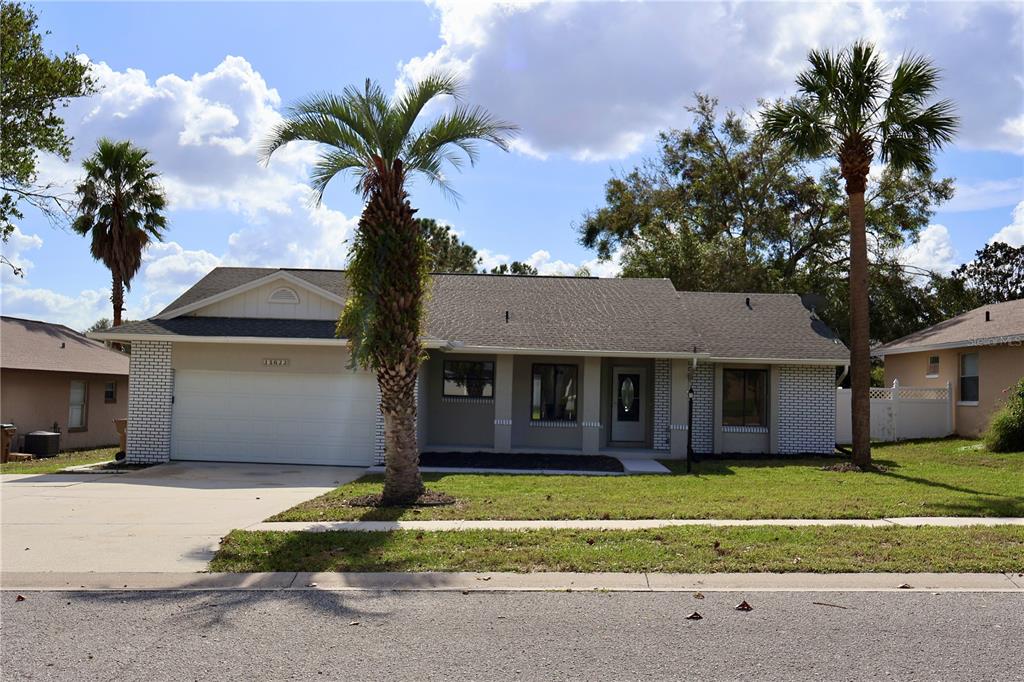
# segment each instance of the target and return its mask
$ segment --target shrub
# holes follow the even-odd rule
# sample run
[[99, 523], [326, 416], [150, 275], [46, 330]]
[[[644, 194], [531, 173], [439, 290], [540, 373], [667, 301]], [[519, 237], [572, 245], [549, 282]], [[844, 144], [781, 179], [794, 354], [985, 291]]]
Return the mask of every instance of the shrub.
[[1024, 377], [1008, 390], [1008, 396], [1005, 403], [993, 416], [984, 437], [987, 448], [994, 452], [1011, 452], [1024, 451]]

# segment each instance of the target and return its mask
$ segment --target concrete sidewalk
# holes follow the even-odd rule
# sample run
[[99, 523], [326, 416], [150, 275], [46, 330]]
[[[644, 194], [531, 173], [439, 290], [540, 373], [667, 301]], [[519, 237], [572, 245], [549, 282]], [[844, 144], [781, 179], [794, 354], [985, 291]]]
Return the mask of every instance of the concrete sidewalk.
[[327, 522], [264, 522], [247, 526], [245, 530], [264, 531], [299, 531], [308, 532], [353, 531], [365, 532], [407, 530], [425, 531], [492, 530], [578, 529], [583, 530], [632, 530], [661, 528], [675, 526], [846, 526], [880, 527], [893, 526], [941, 526], [945, 527], [1015, 525], [1024, 525], [1024, 518], [972, 517], [901, 517], [877, 519], [751, 519], [747, 520], [711, 519], [572, 520], [446, 520], [424, 521], [349, 521]]
[[535, 591], [625, 591], [642, 592], [711, 591], [905, 591], [1024, 592], [1024, 576], [1019, 574], [987, 573], [726, 573], [704, 574], [640, 573], [517, 573], [495, 572], [480, 573], [436, 572], [408, 573], [315, 573], [309, 572], [241, 573], [25, 573], [3, 572], [0, 576], [0, 590], [39, 591], [183, 590], [190, 591], [217, 590], [453, 591], [470, 592]]

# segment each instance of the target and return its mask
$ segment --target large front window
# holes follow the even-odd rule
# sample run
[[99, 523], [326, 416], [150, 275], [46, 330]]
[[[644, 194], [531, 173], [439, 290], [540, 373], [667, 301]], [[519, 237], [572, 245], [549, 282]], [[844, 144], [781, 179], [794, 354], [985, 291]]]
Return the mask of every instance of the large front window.
[[494, 386], [494, 362], [487, 361], [444, 360], [444, 368], [443, 395], [447, 397], [471, 397], [492, 398]]
[[977, 402], [979, 398], [978, 353], [965, 353], [960, 356], [960, 402]]
[[535, 421], [577, 421], [577, 365], [534, 364], [532, 370], [532, 396], [531, 419]]
[[725, 369], [723, 373], [723, 393], [722, 422], [724, 426], [767, 426], [767, 370]]

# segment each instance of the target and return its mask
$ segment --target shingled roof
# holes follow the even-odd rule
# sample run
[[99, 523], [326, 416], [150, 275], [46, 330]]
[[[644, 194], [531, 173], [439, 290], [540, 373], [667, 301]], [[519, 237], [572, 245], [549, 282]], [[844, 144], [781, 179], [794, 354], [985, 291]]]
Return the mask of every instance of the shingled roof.
[[126, 354], [107, 348], [103, 343], [92, 340], [63, 325], [5, 316], [0, 319], [0, 367], [7, 369], [18, 369], [118, 375], [129, 375], [129, 358]]
[[[738, 359], [784, 359], [847, 362], [848, 352], [827, 327], [804, 307], [797, 295], [753, 294], [713, 294], [676, 291], [668, 279], [597, 278], [456, 274], [434, 274], [427, 301], [425, 336], [459, 348], [544, 351], [693, 355]], [[334, 334], [333, 322], [172, 316], [175, 311], [279, 272], [268, 268], [216, 268], [161, 312], [158, 318], [123, 325], [116, 332], [124, 336], [220, 336], [330, 339]], [[344, 271], [283, 269], [287, 273], [342, 298], [348, 294]]]
[[943, 348], [953, 348], [965, 346], [979, 346], [1002, 342], [1024, 341], [1024, 299], [983, 306], [873, 349], [872, 353], [878, 356]]

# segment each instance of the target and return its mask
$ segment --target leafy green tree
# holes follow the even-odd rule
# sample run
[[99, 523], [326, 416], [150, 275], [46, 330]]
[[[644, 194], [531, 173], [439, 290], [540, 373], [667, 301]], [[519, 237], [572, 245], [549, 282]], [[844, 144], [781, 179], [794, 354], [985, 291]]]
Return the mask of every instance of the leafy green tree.
[[[447, 163], [460, 168], [464, 154], [472, 165], [477, 159], [480, 140], [506, 150], [515, 127], [497, 119], [480, 107], [469, 107], [459, 101], [461, 87], [457, 78], [448, 74], [432, 74], [391, 99], [381, 86], [367, 79], [364, 88], [347, 87], [341, 95], [317, 94], [304, 99], [289, 110], [284, 121], [271, 132], [262, 153], [267, 161], [277, 149], [297, 140], [320, 144], [321, 155], [310, 176], [318, 202], [332, 179], [348, 172], [357, 176], [357, 188], [366, 200], [351, 247], [348, 272], [349, 296], [337, 329], [348, 340], [353, 362], [376, 371], [385, 426], [386, 470], [382, 504], [391, 505], [415, 501], [424, 490], [417, 462], [415, 379], [424, 353], [419, 337], [423, 320], [423, 301], [429, 263], [423, 238], [407, 193], [409, 176], [419, 174], [451, 196], [456, 196], [443, 172]], [[426, 104], [440, 96], [453, 96], [457, 106], [423, 127], [415, 127]]]
[[911, 168], [922, 174], [934, 171], [933, 153], [952, 140], [959, 122], [948, 99], [929, 104], [938, 89], [939, 71], [928, 59], [910, 54], [901, 59], [892, 72], [870, 43], [860, 42], [838, 52], [812, 50], [807, 57], [811, 67], [797, 76], [798, 98], [768, 106], [763, 115], [763, 128], [770, 138], [785, 142], [796, 152], [808, 158], [836, 157], [846, 187], [850, 225], [850, 324], [853, 462], [862, 468], [870, 465], [870, 389], [869, 271], [865, 209], [865, 195], [871, 165], [876, 155], [896, 173]]
[[39, 153], [52, 153], [65, 160], [69, 159], [72, 139], [64, 132], [64, 122], [57, 112], [68, 104], [70, 99], [91, 94], [95, 89], [87, 64], [79, 61], [72, 52], [61, 56], [49, 54], [43, 49], [43, 35], [37, 29], [38, 16], [29, 8], [6, 0], [0, 3], [0, 141], [0, 238], [6, 241], [14, 228], [12, 221], [24, 217], [17, 204], [24, 202], [39, 209], [52, 220], [65, 217], [73, 204], [61, 196], [54, 187], [37, 185], [37, 165]]
[[1002, 242], [995, 242], [986, 245], [976, 252], [974, 260], [959, 267], [952, 273], [953, 278], [962, 283], [973, 293], [976, 299], [975, 306], [1024, 298], [1024, 247], [1014, 247]]
[[[662, 132], [658, 154], [634, 170], [607, 181], [605, 205], [585, 215], [578, 228], [582, 243], [606, 258], [619, 251], [623, 277], [668, 277], [679, 290], [820, 293], [825, 302], [816, 312], [845, 340], [849, 340], [849, 303], [847, 277], [849, 262], [849, 228], [842, 180], [837, 168], [812, 166], [731, 111], [719, 117], [714, 98], [698, 95], [691, 128]], [[910, 272], [898, 262], [906, 240], [913, 240], [930, 221], [935, 206], [953, 196], [951, 179], [936, 180], [928, 173], [908, 172], [900, 174], [888, 169], [869, 183], [865, 214], [872, 250], [871, 328], [875, 342], [890, 341], [941, 319], [942, 300], [932, 295], [934, 284], [928, 272]]]
[[516, 275], [535, 276], [539, 274], [538, 269], [530, 264], [518, 261], [513, 261], [510, 263], [503, 263], [497, 266], [491, 268], [489, 274], [504, 275]]
[[125, 291], [140, 268], [145, 247], [153, 241], [161, 241], [167, 221], [162, 213], [167, 203], [153, 162], [146, 151], [126, 141], [117, 141], [101, 138], [93, 155], [83, 161], [86, 178], [77, 186], [78, 214], [72, 225], [73, 231], [91, 238], [91, 255], [110, 270], [112, 277], [113, 326], [121, 326]]
[[475, 273], [480, 260], [476, 250], [471, 246], [461, 241], [448, 225], [442, 225], [431, 219], [417, 219], [421, 233], [426, 241], [426, 256], [429, 262], [428, 269], [432, 272], [465, 273]]
[[86, 333], [101, 331], [105, 331], [109, 329], [113, 326], [110, 318], [101, 317], [86, 329]]

